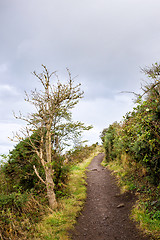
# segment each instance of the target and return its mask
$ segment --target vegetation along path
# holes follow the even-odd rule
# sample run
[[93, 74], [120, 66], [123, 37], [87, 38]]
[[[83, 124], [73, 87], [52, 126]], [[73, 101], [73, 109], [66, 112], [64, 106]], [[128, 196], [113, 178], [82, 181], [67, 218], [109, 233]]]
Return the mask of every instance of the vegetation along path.
[[87, 197], [84, 209], [79, 217], [75, 229], [71, 233], [71, 239], [76, 240], [87, 240], [91, 239], [98, 240], [136, 240], [148, 240], [149, 238], [141, 234], [136, 228], [135, 224], [129, 219], [129, 215], [132, 207], [135, 201], [135, 196], [130, 193], [120, 194], [120, 190], [116, 184], [114, 177], [110, 173], [110, 171], [102, 167], [101, 163], [104, 157], [104, 153], [99, 153], [92, 161], [88, 168], [87, 179]]

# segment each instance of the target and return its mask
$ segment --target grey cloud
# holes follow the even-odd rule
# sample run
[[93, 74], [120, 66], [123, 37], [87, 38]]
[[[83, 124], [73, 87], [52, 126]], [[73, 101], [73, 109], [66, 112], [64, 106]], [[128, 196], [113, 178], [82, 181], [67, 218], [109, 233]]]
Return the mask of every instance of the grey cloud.
[[[22, 100], [24, 95], [24, 90], [30, 90], [40, 85], [31, 72], [35, 70], [40, 73], [41, 69], [41, 64], [45, 64], [52, 71], [57, 70], [62, 78], [65, 76], [65, 68], [69, 67], [73, 75], [79, 75], [77, 81], [82, 83], [82, 87], [85, 91], [85, 97], [83, 101], [95, 101], [102, 98], [106, 99], [108, 106], [104, 107], [102, 118], [111, 119], [107, 114], [107, 110], [111, 111], [109, 105], [117, 106], [117, 119], [123, 111], [125, 103], [118, 106], [115, 99], [118, 92], [128, 90], [139, 91], [141, 78], [146, 78], [140, 72], [140, 67], [144, 67], [150, 65], [155, 62], [159, 62], [160, 50], [160, 25], [159, 27], [160, 17], [159, 13], [160, 5], [160, 0], [112, 0], [83, 0], [79, 1], [69, 0], [27, 0], [0, 0], [0, 31], [1, 35], [0, 42], [0, 85], [8, 85], [17, 90], [19, 96], [14, 95], [13, 92], [0, 91], [0, 114], [2, 120], [11, 119], [11, 109], [18, 108], [18, 105], [23, 106]], [[98, 111], [98, 103], [95, 107], [95, 112]], [[95, 126], [98, 120], [95, 116]], [[116, 108], [113, 115], [116, 116]], [[92, 120], [88, 115], [88, 121]], [[109, 123], [110, 119], [105, 121]]]
[[[74, 1], [51, 1], [26, 1], [15, 1], [11, 3], [5, 8], [7, 15], [1, 14], [6, 22], [6, 27], [2, 27], [5, 45], [1, 44], [2, 52], [2, 56], [11, 62], [11, 76], [10, 81], [18, 82], [20, 84], [28, 86], [32, 80], [29, 74], [42, 63], [55, 67], [57, 69], [68, 66], [83, 78], [87, 76], [88, 82], [95, 82], [100, 81], [112, 87], [118, 83], [125, 86], [128, 81], [128, 75], [135, 74], [138, 67], [150, 62], [151, 53], [154, 52], [153, 62], [158, 59], [160, 48], [157, 49], [157, 43], [160, 37], [157, 30], [159, 27], [158, 23], [159, 13], [157, 10], [158, 1], [141, 1], [140, 3], [137, 1], [122, 1], [82, 1], [78, 3]], [[18, 78], [21, 78], [21, 84]], [[28, 79], [26, 82], [26, 75]]]

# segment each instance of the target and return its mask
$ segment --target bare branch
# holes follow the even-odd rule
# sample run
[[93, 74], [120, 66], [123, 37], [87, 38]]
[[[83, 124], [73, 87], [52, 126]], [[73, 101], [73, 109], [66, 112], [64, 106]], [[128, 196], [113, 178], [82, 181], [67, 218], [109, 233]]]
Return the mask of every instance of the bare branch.
[[42, 182], [46, 185], [46, 183], [40, 176], [34, 164], [33, 166], [34, 170], [37, 176], [41, 181]]
[[[29, 95], [25, 92], [25, 101], [31, 103], [35, 108], [35, 112], [23, 117], [20, 111], [19, 116], [14, 115], [16, 119], [21, 119], [27, 123], [27, 127], [19, 132], [24, 136], [23, 140], [27, 138], [27, 143], [32, 147], [32, 151], [37, 154], [37, 161], [39, 161], [43, 168], [45, 173], [46, 181], [41, 178], [35, 166], [34, 165], [34, 170], [36, 174], [41, 181], [46, 184], [47, 191], [50, 207], [54, 208], [53, 198], [56, 202], [54, 192], [53, 171], [53, 167], [52, 163], [54, 155], [52, 154], [60, 154], [65, 142], [71, 140], [72, 136], [77, 137], [81, 135], [82, 130], [89, 130], [89, 128], [85, 128], [83, 124], [79, 123], [80, 122], [74, 123], [72, 121], [72, 115], [71, 111], [83, 96], [83, 92], [80, 88], [81, 84], [75, 84], [70, 72], [67, 68], [68, 76], [68, 80], [65, 84], [60, 82], [56, 71], [50, 74], [46, 66], [42, 65], [43, 69], [42, 73], [38, 74], [34, 71], [33, 74], [40, 81], [43, 86], [43, 91], [37, 91], [36, 89]], [[51, 85], [51, 78], [54, 74], [55, 80], [55, 84]], [[20, 139], [20, 135], [16, 135], [17, 138]]]
[[131, 94], [129, 93], [136, 95], [134, 96], [140, 97], [141, 95], [136, 93], [132, 91], [122, 91], [119, 93], [128, 93]]

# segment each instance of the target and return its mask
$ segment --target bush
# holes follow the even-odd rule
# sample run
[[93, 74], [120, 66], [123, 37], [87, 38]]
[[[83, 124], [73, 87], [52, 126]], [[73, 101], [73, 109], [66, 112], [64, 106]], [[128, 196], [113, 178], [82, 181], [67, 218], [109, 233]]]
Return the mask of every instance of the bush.
[[145, 73], [151, 81], [142, 88], [144, 92], [141, 97], [140, 95], [136, 101], [137, 105], [132, 112], [127, 113], [123, 120], [121, 124], [114, 123], [110, 125], [108, 129], [104, 129], [101, 135], [104, 146], [106, 153], [107, 160], [112, 160], [118, 157], [120, 159], [120, 154], [126, 153], [132, 156], [131, 160], [142, 164], [147, 170], [150, 181], [156, 185], [158, 185], [160, 181], [160, 81], [159, 77], [160, 73], [160, 65], [156, 64], [149, 69], [144, 69]]

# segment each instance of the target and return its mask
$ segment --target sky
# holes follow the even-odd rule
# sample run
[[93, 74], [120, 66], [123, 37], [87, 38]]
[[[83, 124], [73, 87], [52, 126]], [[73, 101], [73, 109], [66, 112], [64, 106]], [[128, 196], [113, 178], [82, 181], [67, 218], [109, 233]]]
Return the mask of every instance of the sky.
[[139, 92], [142, 80], [146, 78], [141, 72], [141, 68], [151, 65], [159, 61], [160, 53], [160, 0], [80, 0], [82, 1], [73, 0], [0, 0], [0, 154], [7, 154], [13, 147], [14, 143], [8, 139], [16, 131], [24, 124], [20, 121], [14, 119], [13, 111], [17, 112], [20, 110], [26, 113], [30, 111], [30, 107], [24, 101], [24, 91], [30, 92], [32, 90], [39, 87], [37, 80], [30, 72], [36, 71], [39, 74], [42, 70], [41, 64], [45, 64], [50, 71], [57, 71], [60, 79], [67, 78], [66, 71], [66, 67], [70, 69], [73, 77], [79, 75], [76, 79], [77, 83], [80, 82], [85, 93], [83, 98], [73, 111], [73, 119], [82, 121], [87, 125], [92, 125], [95, 127], [83, 136], [89, 140], [89, 144], [101, 141], [99, 137], [101, 131], [115, 121], [120, 121], [125, 114], [133, 108], [133, 95], [120, 92], [125, 91], [130, 91]]

